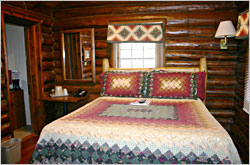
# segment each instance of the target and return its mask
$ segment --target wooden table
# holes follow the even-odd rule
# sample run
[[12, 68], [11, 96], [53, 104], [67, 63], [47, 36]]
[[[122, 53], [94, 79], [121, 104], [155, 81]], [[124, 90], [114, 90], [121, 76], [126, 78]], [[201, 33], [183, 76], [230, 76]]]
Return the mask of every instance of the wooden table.
[[90, 96], [88, 95], [87, 95], [83, 97], [64, 96], [62, 97], [56, 97], [44, 96], [41, 98], [40, 99], [41, 101], [50, 102], [59, 102], [64, 104], [64, 114], [65, 116], [68, 112], [68, 103], [76, 103], [86, 99]]

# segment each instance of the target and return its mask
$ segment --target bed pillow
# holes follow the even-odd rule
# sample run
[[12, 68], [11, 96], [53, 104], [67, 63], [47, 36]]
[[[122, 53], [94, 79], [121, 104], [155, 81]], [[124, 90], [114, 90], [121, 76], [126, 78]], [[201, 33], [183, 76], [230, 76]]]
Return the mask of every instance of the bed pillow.
[[144, 95], [145, 85], [147, 74], [147, 72], [135, 72], [115, 71], [107, 71], [109, 72], [105, 72], [103, 78], [103, 85], [101, 93], [101, 96], [110, 96], [129, 97], [143, 97]]
[[197, 74], [197, 97], [199, 97], [203, 102], [205, 99], [206, 90], [205, 88], [206, 76], [206, 72], [199, 72], [195, 73]]
[[169, 72], [153, 71], [149, 73], [149, 80], [148, 87], [147, 91], [148, 97], [159, 98], [177, 98], [184, 99], [182, 98], [192, 99], [196, 99], [197, 97], [197, 74], [180, 72]]

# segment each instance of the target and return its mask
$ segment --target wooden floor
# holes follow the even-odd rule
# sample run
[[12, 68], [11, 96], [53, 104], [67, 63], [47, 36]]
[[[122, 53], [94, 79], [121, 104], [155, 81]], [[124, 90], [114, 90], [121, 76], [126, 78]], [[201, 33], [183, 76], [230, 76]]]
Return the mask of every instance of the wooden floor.
[[20, 161], [16, 164], [29, 164], [29, 161], [31, 157], [34, 150], [34, 148], [39, 138], [39, 136], [34, 134], [32, 134], [22, 139], [21, 150], [21, 161]]

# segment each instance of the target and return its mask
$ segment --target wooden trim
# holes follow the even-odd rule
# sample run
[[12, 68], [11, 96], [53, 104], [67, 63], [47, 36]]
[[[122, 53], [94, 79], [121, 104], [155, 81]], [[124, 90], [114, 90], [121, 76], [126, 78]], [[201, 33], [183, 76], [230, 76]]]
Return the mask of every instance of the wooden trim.
[[91, 31], [91, 33], [93, 28], [85, 28], [83, 29], [75, 29], [65, 30], [61, 30], [60, 33], [69, 33], [80, 32]]
[[141, 19], [137, 20], [139, 19], [124, 20], [120, 21], [122, 20], [115, 20], [109, 21], [109, 24], [119, 24], [134, 23], [159, 23], [159, 22], [163, 24], [164, 28], [166, 24], [166, 19], [162, 18], [163, 19]]
[[92, 73], [92, 80], [95, 84], [96, 82], [96, 71], [95, 68], [96, 70], [95, 66], [96, 68], [95, 63], [95, 40], [94, 35], [95, 37], [94, 32], [94, 28], [91, 28], [91, 50], [92, 48], [91, 52], [91, 56], [92, 60], [91, 59]]
[[42, 14], [43, 13], [39, 13], [39, 14], [35, 12], [25, 9], [24, 9], [17, 7], [12, 6], [2, 3], [1, 2], [1, 7], [2, 13], [6, 14], [20, 18], [36, 22], [40, 22], [41, 23], [43, 22], [43, 18], [47, 18], [51, 19], [50, 16]]
[[[7, 58], [7, 54], [6, 41], [5, 24], [4, 18], [4, 14], [2, 12], [1, 17], [1, 26], [2, 40], [3, 44], [2, 42], [3, 49], [4, 63], [4, 67], [3, 65], [5, 72], [4, 74], [6, 79], [5, 82], [6, 80], [6, 91], [7, 95], [8, 109], [8, 114], [10, 118], [10, 122], [11, 124], [12, 116], [11, 114], [10, 116], [10, 102], [11, 104], [10, 96], [9, 79], [8, 73]], [[11, 137], [14, 137], [13, 127], [11, 126], [10, 125]]]

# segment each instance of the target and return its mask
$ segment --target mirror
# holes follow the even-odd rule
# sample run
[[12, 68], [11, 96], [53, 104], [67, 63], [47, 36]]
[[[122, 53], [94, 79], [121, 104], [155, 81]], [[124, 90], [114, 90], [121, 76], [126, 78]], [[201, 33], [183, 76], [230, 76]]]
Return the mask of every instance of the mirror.
[[62, 57], [62, 63], [63, 77], [64, 81], [79, 81], [96, 82], [95, 67], [95, 57], [94, 36], [94, 30], [93, 28], [90, 28], [86, 29], [81, 29], [67, 30], [61, 31], [61, 35]]

